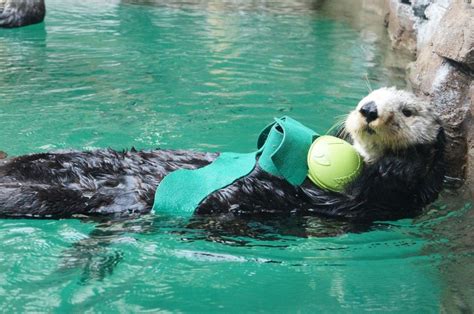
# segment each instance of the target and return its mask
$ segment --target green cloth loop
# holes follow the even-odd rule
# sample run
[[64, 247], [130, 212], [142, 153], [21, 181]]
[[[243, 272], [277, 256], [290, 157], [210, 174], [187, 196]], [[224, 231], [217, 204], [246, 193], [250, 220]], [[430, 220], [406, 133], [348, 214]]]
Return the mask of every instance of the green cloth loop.
[[223, 153], [212, 163], [204, 167], [195, 170], [183, 169], [177, 170], [167, 175], [161, 182], [156, 190], [154, 203], [152, 211], [157, 212], [175, 214], [192, 215], [202, 200], [215, 191], [231, 184], [238, 179], [249, 174], [255, 166], [256, 156], [257, 152], [244, 154], [232, 153]]
[[290, 117], [283, 117], [279, 119], [275, 119], [274, 123], [266, 127], [261, 133], [257, 142], [257, 146], [262, 152], [258, 162], [262, 169], [274, 175], [279, 176], [284, 178], [293, 185], [300, 185], [305, 179], [308, 173], [307, 156], [310, 147], [314, 139], [320, 135]]

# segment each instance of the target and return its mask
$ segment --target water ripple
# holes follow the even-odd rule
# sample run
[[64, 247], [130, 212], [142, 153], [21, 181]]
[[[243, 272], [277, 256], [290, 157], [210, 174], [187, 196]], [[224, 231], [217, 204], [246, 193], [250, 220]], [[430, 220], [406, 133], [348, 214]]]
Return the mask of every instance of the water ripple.
[[[393, 84], [395, 75], [385, 65], [386, 60], [395, 57], [382, 49], [383, 39], [376, 33], [360, 33], [344, 21], [330, 19], [321, 13], [325, 6], [321, 1], [226, 1], [96, 0], [74, 1], [49, 0], [46, 23], [13, 30], [0, 30], [0, 148], [12, 155], [65, 148], [89, 149], [99, 147], [179, 148], [242, 151], [255, 150], [255, 134], [275, 116], [289, 114], [321, 133], [328, 129], [339, 115], [346, 113], [367, 93], [365, 78], [369, 76], [374, 86]], [[447, 222], [430, 224], [407, 221], [354, 228], [348, 224], [306, 217], [296, 221], [235, 221], [230, 225], [216, 225], [214, 221], [187, 221], [163, 216], [146, 217], [136, 220], [106, 224], [84, 223], [74, 220], [44, 221], [20, 220], [0, 220], [0, 302], [4, 312], [107, 312], [116, 311], [139, 312], [252, 312], [278, 310], [285, 312], [395, 311], [402, 312], [438, 312], [442, 297], [453, 294], [442, 290], [444, 276], [454, 287], [463, 286], [461, 278], [468, 272], [462, 266], [472, 264], [471, 226], [467, 209], [461, 217], [449, 217]]]

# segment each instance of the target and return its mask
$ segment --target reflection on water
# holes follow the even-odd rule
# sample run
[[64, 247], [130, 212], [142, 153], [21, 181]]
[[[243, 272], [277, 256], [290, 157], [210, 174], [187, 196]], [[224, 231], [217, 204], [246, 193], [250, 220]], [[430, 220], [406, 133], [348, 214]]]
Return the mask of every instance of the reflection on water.
[[[394, 73], [381, 66], [386, 58], [379, 48], [384, 39], [371, 30], [359, 34], [346, 24], [333, 22], [314, 10], [305, 10], [312, 2], [281, 1], [277, 3], [200, 1], [196, 2], [162, 2], [160, 7], [123, 4], [117, 1], [98, 2], [90, 0], [77, 3], [58, 1], [51, 3], [45, 31], [43, 24], [0, 34], [0, 82], [9, 87], [0, 91], [3, 105], [1, 109], [4, 114], [2, 148], [12, 155], [34, 151], [73, 147], [88, 148], [111, 146], [116, 148], [161, 146], [210, 150], [248, 150], [254, 148], [254, 136], [272, 117], [289, 113], [323, 132], [334, 123], [336, 116], [346, 113], [368, 90], [365, 82], [368, 77], [374, 86], [401, 83], [394, 80]], [[276, 16], [252, 7], [266, 8], [282, 13]], [[23, 117], [30, 123], [18, 123], [18, 117]], [[172, 3], [179, 4], [184, 10], [174, 8]], [[231, 10], [237, 6], [246, 12]], [[288, 10], [299, 14], [286, 14]]]
[[423, 250], [429, 254], [439, 254], [441, 258], [441, 262], [439, 266], [439, 270], [442, 281], [445, 287], [442, 291], [441, 302], [443, 310], [447, 313], [452, 313], [456, 312], [465, 313], [473, 312], [474, 308], [474, 268], [471, 266], [474, 265], [474, 212], [472, 209], [472, 190], [468, 185], [458, 190], [452, 191], [445, 191], [438, 202], [431, 209], [427, 214], [419, 219], [429, 226], [426, 237], [430, 239], [429, 244]]
[[148, 5], [162, 7], [177, 9], [190, 9], [202, 11], [203, 10], [209, 13], [237, 12], [242, 13], [273, 13], [281, 15], [294, 14], [302, 14], [306, 15], [311, 14], [320, 9], [325, 0], [297, 0], [293, 1], [283, 0], [261, 1], [254, 0], [250, 1], [236, 1], [228, 0], [222, 1], [210, 0], [206, 1], [194, 0], [184, 1], [174, 0], [170, 1], [162, 0], [122, 0], [121, 3]]
[[[332, 125], [338, 115], [346, 114], [368, 90], [366, 79], [375, 87], [383, 85], [403, 85], [403, 69], [406, 58], [390, 51], [376, 1], [273, 1], [50, 1], [46, 23], [13, 30], [0, 30], [0, 148], [13, 155], [61, 148], [132, 147], [152, 148], [158, 146], [207, 150], [249, 151], [254, 149], [255, 135], [275, 116], [290, 115], [322, 132]], [[448, 312], [472, 309], [473, 290], [472, 279], [472, 226], [474, 220], [468, 197], [448, 194], [416, 221], [381, 222], [374, 225], [364, 226], [310, 217], [281, 220], [230, 220], [225, 217], [209, 217], [184, 221], [174, 217], [149, 216], [134, 220], [107, 222], [0, 220], [0, 303], [4, 312], [43, 311], [146, 311], [267, 311], [278, 309], [282, 311], [327, 312], [354, 311], [437, 312], [442, 308]]]

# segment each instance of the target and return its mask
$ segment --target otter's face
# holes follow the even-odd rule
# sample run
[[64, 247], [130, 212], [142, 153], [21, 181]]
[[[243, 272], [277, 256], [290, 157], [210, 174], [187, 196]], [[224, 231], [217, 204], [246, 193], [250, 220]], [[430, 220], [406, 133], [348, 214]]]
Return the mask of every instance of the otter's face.
[[355, 147], [367, 162], [375, 161], [389, 151], [396, 152], [407, 148], [414, 145], [432, 143], [436, 140], [440, 127], [435, 115], [429, 107], [427, 103], [408, 92], [398, 90], [393, 87], [391, 88], [382, 88], [374, 91], [360, 101], [355, 110], [350, 113], [345, 123], [345, 127], [353, 139]]

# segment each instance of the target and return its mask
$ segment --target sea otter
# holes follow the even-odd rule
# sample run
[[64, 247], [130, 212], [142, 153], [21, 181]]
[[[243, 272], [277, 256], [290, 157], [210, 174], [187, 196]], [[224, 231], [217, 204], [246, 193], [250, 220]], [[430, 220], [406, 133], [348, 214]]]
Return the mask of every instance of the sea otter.
[[42, 22], [44, 19], [46, 11], [44, 0], [0, 0], [0, 27], [10, 28], [24, 26], [28, 25]]
[[[389, 220], [413, 216], [419, 213], [424, 206], [435, 200], [441, 189], [445, 170], [443, 155], [444, 145], [444, 132], [439, 120], [428, 104], [408, 92], [390, 88], [382, 88], [372, 92], [360, 101], [356, 108], [349, 114], [342, 129], [337, 135], [351, 141], [362, 157], [365, 164], [361, 174], [340, 193], [320, 189], [308, 179], [298, 186], [293, 185], [284, 179], [273, 175], [256, 166], [249, 174], [226, 187], [212, 193], [201, 202], [195, 211], [195, 215], [228, 214], [234, 216], [314, 215], [360, 221]], [[35, 154], [0, 160], [0, 217], [21, 218], [121, 217], [149, 213], [153, 205], [155, 190], [166, 175], [177, 169], [195, 169], [203, 167], [214, 161], [220, 154], [177, 150], [126, 151], [120, 152], [109, 149], [82, 152], [71, 151]]]

